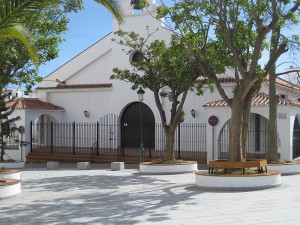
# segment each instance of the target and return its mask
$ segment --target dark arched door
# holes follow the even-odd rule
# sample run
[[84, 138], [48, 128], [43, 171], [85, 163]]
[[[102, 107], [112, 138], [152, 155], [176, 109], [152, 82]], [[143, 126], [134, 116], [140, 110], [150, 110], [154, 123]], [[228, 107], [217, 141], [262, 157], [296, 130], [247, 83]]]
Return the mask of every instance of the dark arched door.
[[[268, 120], [264, 117], [258, 114], [251, 113], [250, 117], [250, 121], [248, 130], [248, 134], [246, 146], [246, 159], [257, 159], [266, 158], [267, 145], [268, 129]], [[228, 159], [229, 138], [230, 120], [228, 120], [220, 131], [218, 138], [218, 159]]]
[[293, 137], [293, 159], [294, 159], [300, 156], [300, 126], [298, 118], [296, 117], [294, 122]]
[[141, 138], [140, 131], [140, 105], [141, 107], [142, 128], [143, 130], [143, 142], [145, 148], [154, 148], [155, 144], [155, 119], [152, 111], [145, 103], [136, 102], [129, 105], [124, 111], [122, 115], [121, 122], [121, 143], [123, 147], [140, 147], [140, 136]]

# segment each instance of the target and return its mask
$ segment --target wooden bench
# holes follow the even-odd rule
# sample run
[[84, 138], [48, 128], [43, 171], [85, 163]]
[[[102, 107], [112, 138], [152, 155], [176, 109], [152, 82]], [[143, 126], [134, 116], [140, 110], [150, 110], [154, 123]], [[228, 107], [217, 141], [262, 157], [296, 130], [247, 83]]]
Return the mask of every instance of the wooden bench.
[[225, 175], [226, 173], [226, 169], [242, 169], [243, 171], [243, 175], [245, 172], [245, 168], [250, 168], [257, 167], [258, 169], [258, 173], [260, 173], [264, 172], [263, 167], [265, 168], [265, 172], [267, 172], [267, 161], [265, 160], [251, 160], [243, 162], [236, 162], [225, 160], [212, 160], [214, 161], [210, 161], [208, 166], [209, 166], [208, 172], [211, 173], [213, 173], [214, 168], [223, 168], [224, 170]]

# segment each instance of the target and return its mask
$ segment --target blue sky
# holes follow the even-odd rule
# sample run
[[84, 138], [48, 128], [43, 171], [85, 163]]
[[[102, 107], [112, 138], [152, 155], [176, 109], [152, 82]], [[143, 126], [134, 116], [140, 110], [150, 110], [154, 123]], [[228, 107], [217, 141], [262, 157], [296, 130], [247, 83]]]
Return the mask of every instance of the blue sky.
[[[45, 65], [40, 66], [39, 71], [39, 75], [45, 77], [68, 61], [87, 48], [106, 35], [112, 31], [112, 16], [104, 7], [97, 3], [92, 0], [84, 0], [84, 5], [85, 9], [77, 13], [69, 14], [70, 21], [68, 25], [69, 30], [62, 36], [67, 40], [61, 44], [59, 48], [60, 50], [59, 57], [53, 61], [49, 62]], [[291, 61], [288, 53], [281, 57], [277, 64], [284, 62]], [[288, 63], [284, 63], [282, 66], [278, 67], [277, 72], [282, 72], [291, 65], [296, 65]], [[267, 54], [262, 57], [262, 63], [268, 56]], [[298, 60], [294, 61], [299, 66], [300, 60], [298, 56]]]
[[67, 40], [61, 44], [59, 48], [60, 50], [59, 57], [49, 62], [45, 65], [40, 66], [39, 71], [39, 75], [45, 77], [68, 61], [81, 52], [112, 31], [112, 16], [104, 7], [97, 3], [92, 0], [84, 0], [84, 6], [85, 10], [83, 10], [77, 13], [73, 13], [69, 15], [70, 21], [68, 25], [68, 29], [67, 33], [62, 36]]

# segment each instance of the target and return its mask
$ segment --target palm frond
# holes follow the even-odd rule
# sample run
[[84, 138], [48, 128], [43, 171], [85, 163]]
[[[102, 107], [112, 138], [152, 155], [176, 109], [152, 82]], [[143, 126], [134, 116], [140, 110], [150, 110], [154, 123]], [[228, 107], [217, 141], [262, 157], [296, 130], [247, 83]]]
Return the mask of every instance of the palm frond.
[[109, 10], [118, 21], [120, 24], [123, 23], [124, 23], [124, 14], [123, 10], [122, 10], [120, 5], [117, 0], [95, 0], [95, 2], [97, 2], [105, 7]]
[[35, 66], [39, 65], [38, 64], [38, 56], [35, 47], [30, 44], [30, 37], [31, 33], [23, 26], [17, 24], [7, 27], [0, 27], [0, 37], [9, 39], [9, 38], [13, 37], [19, 40], [23, 43], [25, 48], [26, 48], [31, 59]]

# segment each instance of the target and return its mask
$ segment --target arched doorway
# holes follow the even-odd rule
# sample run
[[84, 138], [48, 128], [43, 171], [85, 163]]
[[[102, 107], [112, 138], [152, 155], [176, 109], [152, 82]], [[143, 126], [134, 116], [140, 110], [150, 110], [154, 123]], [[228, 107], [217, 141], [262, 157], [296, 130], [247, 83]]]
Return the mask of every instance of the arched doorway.
[[[251, 113], [248, 133], [248, 137], [246, 147], [246, 158], [249, 159], [262, 158], [266, 158], [267, 145], [268, 129], [268, 120], [264, 117], [259, 114]], [[218, 159], [228, 159], [229, 134], [230, 120], [228, 120], [220, 131], [218, 138]]]
[[134, 102], [126, 107], [122, 114], [121, 121], [121, 143], [122, 147], [130, 147], [128, 148], [140, 147], [140, 105], [141, 107], [142, 123], [144, 148], [155, 148], [155, 120], [154, 115], [151, 109], [146, 104], [138, 102]]
[[295, 117], [293, 133], [293, 159], [294, 159], [300, 156], [300, 128], [299, 119], [296, 117]]
[[32, 126], [32, 135], [33, 143], [35, 143], [39, 145], [48, 145], [52, 142], [51, 141], [53, 138], [50, 134], [54, 133], [51, 130], [51, 125], [50, 127], [51, 122], [55, 122], [56, 121], [54, 117], [48, 114], [42, 114], [36, 119]]

